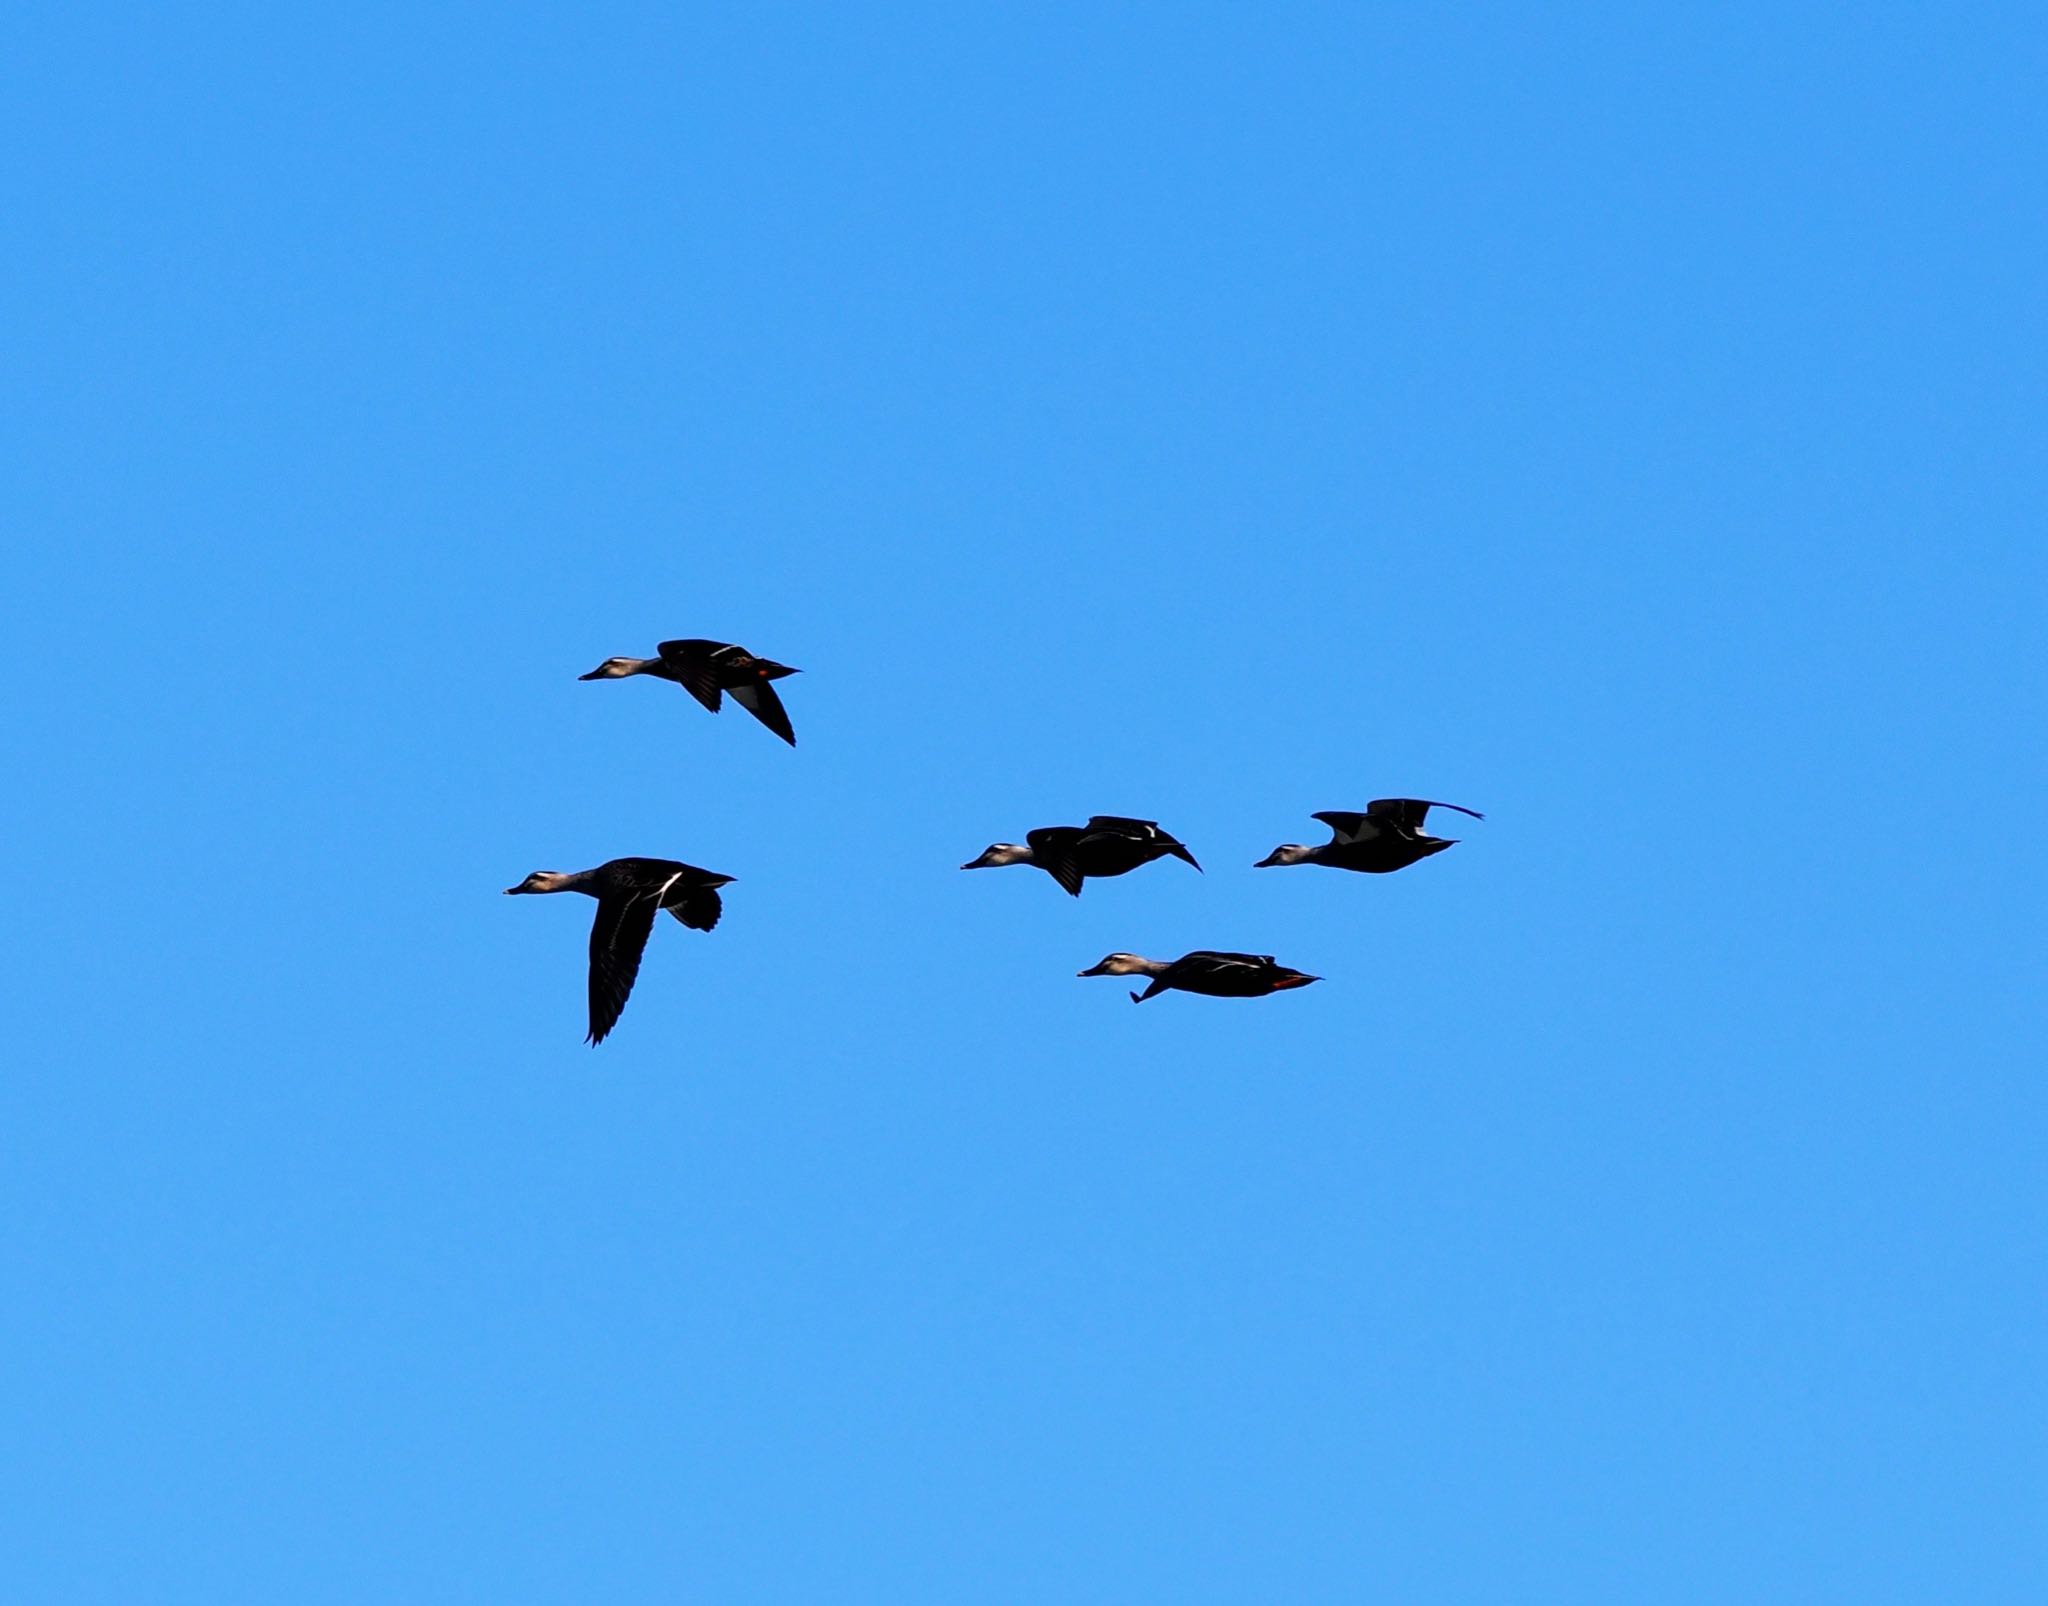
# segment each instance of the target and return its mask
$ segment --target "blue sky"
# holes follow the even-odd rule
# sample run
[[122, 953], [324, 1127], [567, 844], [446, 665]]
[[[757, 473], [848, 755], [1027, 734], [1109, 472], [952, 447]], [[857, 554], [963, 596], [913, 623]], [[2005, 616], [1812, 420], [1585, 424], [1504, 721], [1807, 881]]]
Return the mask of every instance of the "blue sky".
[[[7, 936], [15, 1064], [0, 1083], [0, 1584], [26, 1602], [2021, 1601], [2046, 1586], [2042, 964], [2044, 29], [2029, 7], [413, 7], [43, 7], [18, 23], [0, 127], [7, 332]], [[582, 1047], [584, 902], [500, 898], [518, 876], [627, 854], [679, 856], [737, 876], [716, 934], [663, 925], [614, 1039]], [[1323, 810], [1394, 792], [1482, 807], [1458, 849], [1393, 878], [1249, 867]], [[799, 747], [657, 683], [577, 684], [598, 660], [689, 634], [737, 640], [807, 671], [786, 686]], [[1158, 816], [1199, 854], [1065, 897], [1036, 872], [957, 873], [988, 842], [1099, 811]], [[1266, 950], [1329, 980], [1262, 1003], [1125, 999], [1073, 973], [1110, 951]]]

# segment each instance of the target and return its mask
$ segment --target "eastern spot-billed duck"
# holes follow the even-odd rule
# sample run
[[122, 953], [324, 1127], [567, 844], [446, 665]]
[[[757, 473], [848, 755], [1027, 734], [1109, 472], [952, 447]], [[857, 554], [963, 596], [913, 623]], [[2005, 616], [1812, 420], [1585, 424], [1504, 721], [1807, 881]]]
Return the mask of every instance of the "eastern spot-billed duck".
[[579, 872], [535, 871], [519, 885], [505, 889], [506, 895], [580, 892], [597, 898], [598, 906], [590, 937], [588, 986], [589, 1044], [601, 1043], [617, 1022], [632, 989], [658, 909], [666, 909], [685, 926], [708, 932], [719, 922], [723, 906], [717, 889], [735, 879], [676, 861], [628, 856]]
[[1027, 832], [1026, 845], [994, 843], [977, 859], [961, 866], [964, 870], [1029, 863], [1042, 868], [1073, 896], [1080, 896], [1084, 878], [1118, 876], [1163, 856], [1174, 856], [1201, 870], [1191, 851], [1152, 821], [1112, 816], [1093, 816], [1083, 827], [1065, 826], [1042, 828]]
[[719, 712], [722, 692], [730, 691], [736, 701], [792, 747], [796, 743], [790, 720], [771, 682], [801, 671], [752, 654], [740, 646], [699, 639], [682, 639], [659, 643], [655, 659], [613, 657], [579, 679], [596, 680], [648, 674], [681, 684], [711, 712]]
[[1193, 951], [1172, 962], [1153, 960], [1129, 953], [1113, 953], [1089, 969], [1077, 973], [1080, 977], [1145, 975], [1152, 979], [1145, 991], [1131, 993], [1132, 1002], [1140, 1003], [1170, 989], [1221, 997], [1262, 997], [1278, 991], [1301, 987], [1322, 979], [1278, 964], [1273, 957], [1215, 951]]
[[1422, 827], [1430, 808], [1447, 808], [1480, 820], [1485, 816], [1462, 806], [1415, 799], [1390, 798], [1371, 801], [1365, 812], [1323, 811], [1311, 816], [1332, 827], [1332, 841], [1314, 846], [1282, 845], [1253, 867], [1318, 864], [1341, 869], [1372, 873], [1394, 872], [1453, 845], [1457, 839], [1443, 839], [1427, 834]]

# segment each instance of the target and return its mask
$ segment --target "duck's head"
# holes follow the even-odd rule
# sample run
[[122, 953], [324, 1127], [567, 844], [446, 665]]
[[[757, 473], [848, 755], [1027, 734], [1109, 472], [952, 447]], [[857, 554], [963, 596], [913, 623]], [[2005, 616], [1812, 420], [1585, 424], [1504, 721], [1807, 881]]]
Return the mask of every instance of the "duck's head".
[[1032, 848], [1024, 845], [1005, 843], [995, 843], [988, 848], [978, 858], [960, 866], [964, 870], [1005, 866], [1032, 862], [1034, 857]]
[[1094, 966], [1077, 973], [1081, 977], [1106, 976], [1125, 976], [1151, 973], [1151, 963], [1141, 956], [1124, 952], [1109, 954]]
[[1276, 991], [1297, 988], [1317, 982], [1323, 978], [1286, 967], [1277, 967], [1278, 973], [1272, 981], [1272, 990]]
[[1301, 844], [1284, 844], [1277, 847], [1264, 859], [1255, 863], [1254, 867], [1267, 867], [1297, 865], [1311, 862], [1313, 849]]
[[756, 658], [750, 670], [756, 678], [764, 680], [775, 680], [801, 672], [799, 669], [770, 660]]
[[504, 889], [506, 895], [550, 893], [564, 891], [570, 878], [564, 873], [551, 871], [536, 871], [524, 879], [520, 884]]
[[577, 678], [585, 681], [624, 677], [640, 672], [644, 661], [628, 657], [612, 657], [601, 664], [595, 669]]

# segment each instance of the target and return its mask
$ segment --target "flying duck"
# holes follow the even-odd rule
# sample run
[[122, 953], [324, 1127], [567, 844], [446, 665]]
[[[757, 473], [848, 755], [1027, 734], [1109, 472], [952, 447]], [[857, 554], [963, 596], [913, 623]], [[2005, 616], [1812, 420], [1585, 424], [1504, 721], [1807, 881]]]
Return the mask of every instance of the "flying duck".
[[1043, 869], [1071, 895], [1079, 897], [1085, 877], [1117, 877], [1163, 856], [1174, 856], [1201, 870], [1188, 848], [1152, 821], [1100, 815], [1091, 817], [1087, 825], [1038, 828], [1027, 833], [1026, 844], [993, 843], [979, 858], [960, 867], [966, 870], [1031, 863]]
[[699, 639], [682, 639], [659, 643], [655, 659], [613, 657], [579, 679], [587, 681], [647, 674], [682, 684], [710, 712], [719, 712], [724, 691], [768, 728], [794, 747], [795, 738], [790, 720], [771, 682], [801, 671], [755, 655], [740, 646]]
[[536, 871], [518, 885], [505, 889], [506, 895], [581, 892], [596, 898], [598, 906], [590, 937], [588, 985], [589, 1044], [602, 1043], [619, 1019], [633, 986], [658, 910], [666, 909], [682, 924], [707, 933], [715, 927], [723, 911], [718, 889], [735, 879], [676, 861], [628, 856], [579, 872]]
[[1113, 953], [1089, 969], [1077, 973], [1080, 977], [1145, 975], [1152, 978], [1146, 990], [1129, 994], [1134, 1003], [1141, 1003], [1168, 990], [1181, 990], [1216, 997], [1257, 997], [1310, 984], [1322, 979], [1278, 964], [1273, 957], [1215, 951], [1193, 951], [1172, 962], [1153, 960], [1129, 953]]
[[1311, 816], [1332, 827], [1332, 841], [1314, 846], [1280, 845], [1254, 868], [1314, 863], [1357, 872], [1384, 873], [1399, 870], [1453, 845], [1457, 839], [1441, 839], [1422, 830], [1429, 809], [1442, 807], [1481, 820], [1485, 816], [1462, 806], [1415, 799], [1391, 798], [1370, 801], [1365, 812], [1325, 811]]

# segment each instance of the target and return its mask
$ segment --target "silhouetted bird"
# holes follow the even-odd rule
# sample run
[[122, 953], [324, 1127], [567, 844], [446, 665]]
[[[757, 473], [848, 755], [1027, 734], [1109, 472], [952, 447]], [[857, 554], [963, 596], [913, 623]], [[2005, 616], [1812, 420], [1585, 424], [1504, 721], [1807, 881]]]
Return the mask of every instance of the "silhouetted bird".
[[995, 843], [975, 860], [961, 866], [965, 870], [1031, 863], [1044, 870], [1073, 896], [1079, 897], [1085, 877], [1116, 877], [1168, 854], [1201, 869], [1189, 850], [1154, 822], [1115, 816], [1093, 816], [1084, 827], [1058, 826], [1028, 831], [1026, 845]]
[[598, 906], [590, 936], [588, 988], [590, 1044], [601, 1043], [616, 1023], [631, 992], [657, 912], [665, 908], [684, 925], [709, 933], [721, 919], [722, 903], [717, 889], [735, 879], [679, 862], [628, 856], [579, 872], [535, 871], [519, 885], [505, 889], [506, 895], [580, 892], [597, 898]]
[[1447, 808], [1480, 820], [1485, 816], [1462, 806], [1412, 799], [1389, 798], [1371, 801], [1364, 813], [1327, 811], [1311, 816], [1332, 827], [1332, 841], [1311, 847], [1297, 844], [1282, 845], [1253, 867], [1318, 864], [1341, 869], [1372, 873], [1394, 872], [1451, 846], [1458, 840], [1433, 837], [1421, 829], [1430, 808]]
[[699, 639], [682, 639], [659, 643], [655, 660], [615, 656], [578, 679], [595, 680], [646, 674], [681, 684], [711, 712], [719, 712], [722, 692], [730, 692], [735, 700], [792, 747], [796, 743], [790, 720], [771, 682], [801, 671], [752, 654], [740, 646]]
[[1165, 991], [1179, 990], [1219, 997], [1262, 997], [1278, 991], [1301, 987], [1322, 979], [1278, 964], [1273, 957], [1214, 951], [1193, 951], [1172, 962], [1152, 960], [1130, 953], [1113, 953], [1089, 969], [1077, 973], [1080, 977], [1144, 975], [1152, 978], [1146, 990], [1129, 994], [1133, 1002], [1141, 1003]]

